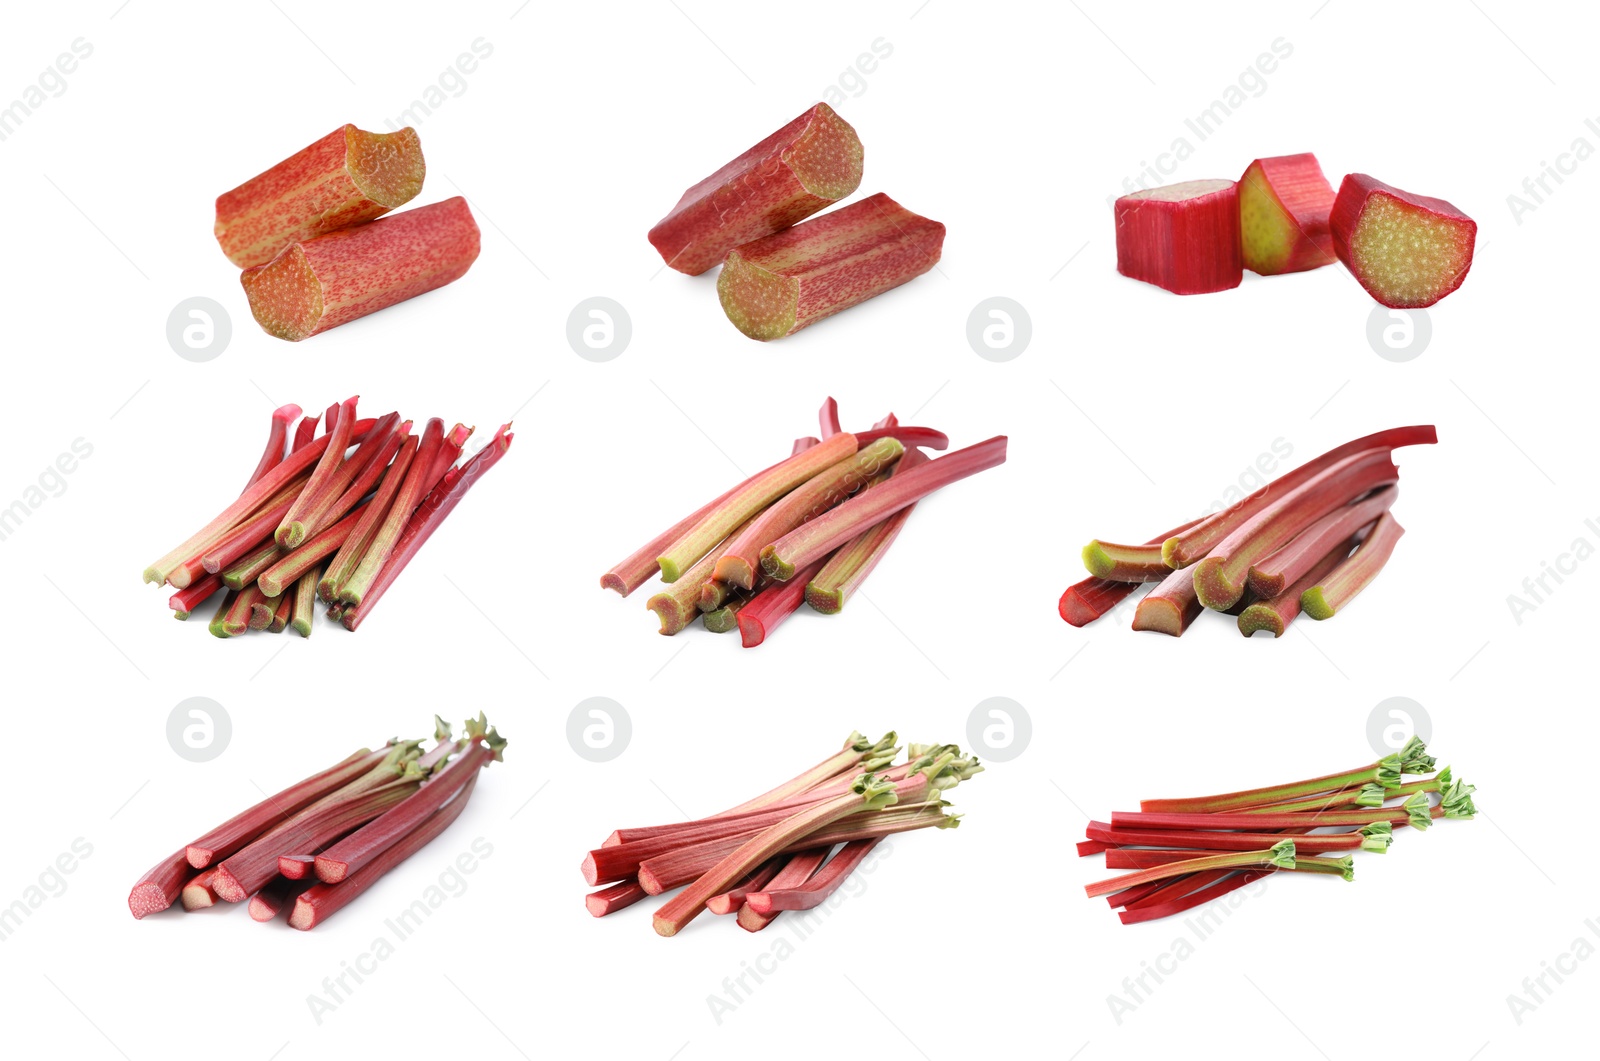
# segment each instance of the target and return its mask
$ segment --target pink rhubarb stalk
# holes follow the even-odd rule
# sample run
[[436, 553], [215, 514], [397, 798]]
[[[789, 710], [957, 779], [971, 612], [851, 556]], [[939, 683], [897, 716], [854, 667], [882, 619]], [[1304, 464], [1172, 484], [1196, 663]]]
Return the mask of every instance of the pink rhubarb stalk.
[[1187, 522], [1142, 545], [1126, 545], [1093, 540], [1083, 547], [1081, 555], [1085, 568], [1097, 579], [1130, 583], [1161, 582], [1174, 570], [1162, 558], [1162, 545], [1169, 538], [1196, 526], [1208, 517]]
[[1391, 308], [1429, 307], [1458, 289], [1472, 265], [1477, 223], [1446, 200], [1408, 193], [1362, 173], [1345, 176], [1331, 211], [1330, 224], [1335, 251], [1348, 270], [1377, 302]]
[[319, 596], [327, 603], [335, 603], [340, 590], [358, 565], [390, 508], [416, 458], [421, 440], [418, 436], [406, 436], [392, 462], [385, 470], [372, 499], [362, 512], [356, 524], [348, 533], [334, 558], [327, 566], [318, 587]]
[[1136, 607], [1132, 625], [1132, 630], [1160, 632], [1175, 637], [1181, 636], [1192, 622], [1204, 610], [1194, 586], [1194, 568], [1187, 568], [1174, 571], [1143, 598]]
[[669, 214], [650, 230], [648, 239], [669, 266], [688, 275], [698, 275], [717, 265], [735, 247], [782, 230], [854, 192], [862, 180], [863, 148], [853, 128], [827, 105], [820, 102], [701, 181], [689, 188]]
[[829, 557], [825, 556], [799, 572], [799, 576], [783, 583], [770, 584], [739, 609], [735, 618], [740, 632], [742, 647], [747, 648], [758, 646], [804, 603], [808, 586], [811, 580], [819, 575]]
[[336, 418], [336, 424], [329, 433], [329, 444], [312, 472], [306, 487], [297, 497], [275, 533], [275, 540], [281, 548], [294, 549], [304, 542], [316, 520], [337, 495], [337, 491], [330, 492], [332, 483], [339, 468], [344, 465], [359, 396], [352, 396], [343, 403]]
[[1132, 193], [1117, 199], [1114, 205], [1115, 235], [1118, 271], [1125, 276], [1158, 286], [1180, 295], [1215, 292], [1237, 287], [1242, 279], [1239, 200], [1236, 182], [1225, 180], [1196, 180]]
[[240, 277], [254, 317], [264, 331], [282, 340], [299, 341], [448, 284], [465, 274], [479, 254], [480, 233], [464, 198], [455, 197], [433, 205], [413, 209], [370, 223], [289, 245], [268, 263], [245, 271]]
[[246, 488], [255, 483], [273, 467], [280, 463], [284, 457], [288, 425], [303, 413], [299, 405], [289, 404], [278, 408], [272, 415], [268, 440], [261, 458], [247, 483]]
[[[797, 852], [787, 857], [781, 869], [769, 883], [769, 887], [787, 891], [804, 885], [816, 872], [827, 858], [832, 845], [826, 845], [814, 849]], [[746, 904], [738, 911], [737, 922], [740, 927], [749, 932], [760, 932], [776, 919], [779, 912], [759, 913]]]
[[881, 837], [866, 840], [854, 841], [843, 846], [825, 866], [800, 886], [789, 888], [771, 887], [767, 890], [752, 892], [745, 901], [756, 914], [766, 916], [781, 911], [806, 910], [819, 906], [841, 886], [845, 880], [877, 845], [883, 841]]
[[706, 906], [711, 913], [719, 915], [737, 914], [743, 907], [749, 895], [766, 887], [784, 867], [787, 860], [782, 856], [776, 856], [753, 870], [733, 888], [709, 899]]
[[1288, 544], [1250, 567], [1248, 575], [1248, 587], [1261, 598], [1273, 598], [1283, 593], [1288, 586], [1302, 577], [1338, 546], [1346, 543], [1363, 528], [1370, 525], [1391, 508], [1398, 495], [1398, 486], [1390, 485], [1359, 501], [1333, 510], [1292, 539]]
[[910, 281], [934, 268], [940, 260], [945, 232], [943, 224], [915, 214], [881, 193], [807, 222], [731, 249], [717, 281], [718, 296], [727, 319], [747, 337], [763, 341], [781, 338]]
[[[875, 526], [865, 531], [839, 548], [806, 583], [805, 599], [812, 609], [823, 614], [837, 614], [867, 579], [897, 538], [916, 507], [914, 503], [902, 509]], [[926, 462], [929, 458], [917, 448], [906, 450], [895, 466], [896, 474]], [[881, 482], [873, 482], [868, 487], [878, 486]]]
[[365, 505], [348, 514], [339, 522], [317, 534], [301, 546], [279, 559], [258, 576], [257, 583], [264, 593], [275, 596], [284, 592], [344, 544], [365, 513]]
[[429, 478], [443, 442], [443, 423], [434, 417], [426, 425], [417, 455], [382, 524], [377, 528], [361, 560], [339, 590], [340, 603], [358, 607], [365, 592], [396, 545], [407, 522], [435, 484]]
[[1260, 630], [1268, 630], [1276, 637], [1281, 637], [1288, 626], [1302, 611], [1301, 598], [1303, 593], [1319, 583], [1344, 561], [1361, 538], [1353, 536], [1337, 544], [1310, 569], [1278, 595], [1251, 603], [1240, 612], [1236, 622], [1241, 634], [1248, 637]]
[[1326, 620], [1341, 610], [1375, 578], [1387, 562], [1404, 530], [1390, 512], [1381, 516], [1371, 532], [1351, 556], [1344, 560], [1320, 582], [1302, 593], [1301, 605], [1306, 614], [1317, 620]]

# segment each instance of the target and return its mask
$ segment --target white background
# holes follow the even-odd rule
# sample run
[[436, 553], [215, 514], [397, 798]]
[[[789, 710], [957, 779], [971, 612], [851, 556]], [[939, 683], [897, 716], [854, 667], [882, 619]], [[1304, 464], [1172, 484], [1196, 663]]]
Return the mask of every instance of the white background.
[[[0, 546], [11, 797], [0, 905], [53, 891], [0, 945], [0, 983], [24, 1053], [141, 1059], [220, 1047], [239, 1059], [384, 1049], [691, 1059], [864, 1049], [951, 1059], [993, 1048], [1087, 1058], [1234, 1052], [1241, 1034], [1299, 1056], [1354, 1057], [1383, 1042], [1462, 1059], [1570, 1053], [1600, 980], [1600, 962], [1563, 958], [1600, 918], [1576, 799], [1592, 739], [1595, 560], [1585, 560], [1518, 623], [1506, 599], [1582, 539], [1600, 546], [1592, 460], [1594, 196], [1600, 161], [1583, 161], [1519, 220], [1506, 200], [1581, 137], [1598, 146], [1589, 13], [1482, 4], [982, 5], [937, 0], [803, 9], [692, 0], [627, 5], [201, 3], [103, 2], [12, 9], [0, 45], [0, 102], [14, 98], [80, 36], [94, 51], [1, 145], [8, 439], [0, 458], [0, 506], [17, 499], [80, 437], [94, 449]], [[253, 467], [272, 407], [291, 400], [317, 410], [356, 392], [366, 410], [477, 423], [479, 443], [514, 414], [518, 441], [428, 546], [363, 631], [213, 641], [200, 621], [177, 625], [139, 571], [225, 504]], [[855, 895], [719, 1023], [706, 1001], [777, 943], [705, 917], [672, 941], [652, 934], [646, 905], [596, 923], [583, 911], [578, 859], [613, 828], [711, 812], [762, 790], [825, 755], [852, 728], [967, 744], [968, 714], [987, 696], [1013, 697], [1032, 719], [1027, 749], [956, 791], [963, 828], [901, 839]], [[596, 589], [599, 572], [684, 512], [785, 453], [830, 392], [857, 428], [891, 410], [969, 443], [1007, 432], [1011, 461], [924, 503], [862, 596], [836, 618], [802, 613], [758, 651], [697, 631], [662, 640], [642, 605]], [[1210, 615], [1181, 640], [1128, 632], [1126, 613], [1079, 632], [1054, 612], [1088, 537], [1137, 540], [1204, 511], [1277, 441], [1297, 463], [1358, 434], [1417, 421], [1438, 424], [1441, 445], [1402, 452], [1404, 537], [1385, 576], [1336, 620], [1247, 641]], [[1193, 152], [1163, 180], [1238, 176], [1253, 157], [1315, 150], [1332, 181], [1353, 169], [1453, 202], [1480, 221], [1477, 263], [1460, 291], [1431, 311], [1432, 343], [1406, 364], [1379, 358], [1365, 338], [1371, 302], [1339, 266], [1184, 300], [1116, 275], [1107, 200], [1182, 136]], [[1104, 871], [1070, 855], [1085, 820], [1139, 800], [1267, 783], [1370, 761], [1368, 715], [1392, 695], [1424, 705], [1437, 753], [1480, 787], [1482, 818], [1400, 838], [1389, 857], [1361, 857], [1357, 882], [1275, 878], [1202, 943], [1177, 922], [1126, 928], [1079, 889]], [[465, 193], [485, 232], [481, 259], [456, 285], [295, 346], [262, 335], [210, 233], [213, 197], [346, 121], [383, 130], [481, 37], [493, 50], [419, 126], [430, 172], [418, 205]], [[867, 147], [862, 195], [881, 190], [949, 227], [940, 270], [786, 341], [758, 347], [726, 324], [707, 276], [665, 271], [643, 235], [688, 186], [834, 88]], [[226, 816], [359, 746], [482, 709], [513, 742], [457, 826], [356, 904], [310, 935], [251, 923], [241, 910], [132, 921], [125, 891], [147, 866]], [[493, 846], [457, 894], [319, 1024], [307, 1005], [477, 838]], [[232, 718], [232, 743], [211, 763], [185, 762], [166, 743], [167, 715], [191, 695], [216, 699]], [[615, 361], [580, 360], [564, 337], [572, 307], [597, 294], [627, 307], [633, 340]], [[172, 307], [200, 295], [227, 307], [233, 340], [216, 361], [182, 361], [164, 337]], [[1027, 307], [1032, 343], [1007, 364], [979, 359], [964, 336], [969, 312], [996, 294]], [[585, 762], [565, 740], [568, 712], [592, 695], [626, 706], [632, 743], [610, 763]], [[1194, 953], [1120, 1021], [1107, 1002], [1183, 937]], [[1557, 960], [1574, 971], [1518, 1023], [1506, 1000]], [[1243, 79], [1246, 98], [1203, 142], [1184, 124]], [[78, 839], [93, 848], [59, 884], [43, 872]], [[1264, 76], [1246, 72], [1280, 37], [1293, 51]], [[850, 68], [880, 38], [893, 50], [865, 76]]]

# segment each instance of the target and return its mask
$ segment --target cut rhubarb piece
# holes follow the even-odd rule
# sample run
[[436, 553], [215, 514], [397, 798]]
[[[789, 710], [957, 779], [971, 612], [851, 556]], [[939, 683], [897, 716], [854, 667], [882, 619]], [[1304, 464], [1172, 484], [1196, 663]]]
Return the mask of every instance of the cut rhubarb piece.
[[1298, 535], [1287, 545], [1249, 567], [1248, 586], [1261, 598], [1274, 598], [1283, 593], [1287, 587], [1302, 577], [1332, 551], [1391, 508], [1398, 495], [1398, 485], [1390, 485], [1355, 503], [1333, 510]]
[[176, 901], [185, 885], [193, 877], [193, 871], [184, 852], [181, 851], [163, 860], [143, 875], [130, 890], [128, 901], [130, 911], [137, 920], [169, 908]]
[[717, 289], [722, 308], [732, 324], [749, 338], [765, 341], [780, 338], [901, 285], [934, 268], [940, 260], [946, 226], [909, 211], [881, 192], [815, 219], [732, 249], [718, 278]]
[[841, 433], [754, 476], [728, 495], [669, 546], [658, 559], [663, 582], [674, 583], [685, 570], [707, 554], [739, 526], [800, 485], [834, 464], [855, 454], [858, 448], [857, 437], [848, 433]]
[[361, 605], [344, 611], [340, 620], [347, 630], [355, 631], [365, 619], [416, 554], [478, 480], [504, 456], [515, 437], [509, 422], [500, 426], [489, 443], [464, 464], [454, 467], [437, 483], [411, 516], [389, 556], [371, 584]]
[[781, 580], [793, 579], [797, 569], [823, 560], [837, 547], [943, 486], [1005, 462], [1008, 437], [998, 436], [904, 471], [880, 485], [866, 491], [792, 531], [762, 550], [761, 563], [767, 574]]
[[1384, 513], [1367, 537], [1351, 556], [1344, 560], [1320, 583], [1304, 591], [1300, 600], [1303, 610], [1315, 620], [1326, 620], [1341, 610], [1375, 578], [1387, 562], [1404, 530], [1390, 513]]
[[648, 893], [635, 881], [625, 881], [589, 894], [585, 898], [586, 909], [593, 917], [603, 917], [612, 912], [630, 906], [647, 897]]
[[1336, 259], [1328, 220], [1336, 196], [1313, 153], [1255, 159], [1240, 178], [1238, 194], [1244, 267], [1263, 276], [1311, 270], [1331, 263]]
[[775, 888], [754, 892], [747, 896], [746, 902], [757, 915], [769, 915], [775, 912], [814, 909], [834, 893], [882, 840], [882, 837], [848, 843], [843, 846], [823, 868], [800, 886], [783, 889]]
[[218, 898], [213, 886], [216, 869], [206, 869], [193, 876], [184, 886], [180, 895], [181, 903], [185, 911], [191, 911], [209, 908], [215, 905]]
[[747, 603], [754, 598], [737, 597], [718, 608], [702, 614], [703, 624], [708, 631], [715, 633], [725, 633], [738, 629], [737, 616]]
[[291, 879], [281, 877], [272, 881], [251, 897], [247, 905], [248, 913], [252, 920], [259, 922], [268, 922], [273, 920], [285, 906], [313, 883], [313, 879]]
[[1261, 630], [1269, 630], [1275, 637], [1281, 637], [1288, 626], [1302, 611], [1301, 595], [1316, 585], [1342, 563], [1359, 540], [1355, 535], [1336, 545], [1297, 580], [1276, 596], [1252, 603], [1239, 614], [1237, 624], [1241, 634], [1248, 637]]
[[285, 454], [288, 424], [301, 416], [303, 410], [297, 405], [289, 404], [276, 409], [272, 416], [269, 437], [261, 459], [246, 485], [246, 489], [257, 481], [281, 461]]
[[269, 263], [244, 271], [241, 278], [254, 318], [269, 335], [296, 342], [448, 284], [464, 275], [479, 254], [480, 233], [464, 198], [457, 197], [310, 240], [290, 244]]
[[286, 246], [373, 219], [413, 199], [422, 189], [426, 169], [417, 133], [410, 126], [388, 134], [367, 132], [347, 124], [217, 199], [214, 233], [225, 255], [241, 269], [266, 263]]
[[1097, 578], [1112, 581], [1135, 583], [1164, 581], [1173, 568], [1163, 559], [1162, 548], [1164, 541], [1204, 522], [1205, 517], [1185, 523], [1142, 545], [1127, 545], [1104, 542], [1095, 538], [1083, 547], [1081, 556], [1087, 570]]
[[206, 577], [175, 593], [169, 599], [169, 605], [174, 612], [182, 614], [185, 618], [202, 603], [224, 588], [219, 575], [207, 575]]
[[1216, 292], [1237, 287], [1242, 279], [1242, 267], [1238, 188], [1234, 181], [1206, 179], [1143, 190], [1118, 198], [1114, 205], [1118, 271], [1125, 276], [1149, 283], [1180, 295]]
[[1336, 254], [1359, 283], [1379, 303], [1390, 308], [1417, 308], [1431, 306], [1460, 287], [1470, 268], [1475, 247], [1476, 222], [1445, 200], [1405, 192], [1365, 174], [1350, 174], [1344, 177], [1329, 219]]
[[1174, 571], [1143, 598], [1136, 607], [1131, 629], [1152, 631], [1179, 637], [1204, 609], [1194, 586], [1193, 567]]
[[782, 230], [854, 192], [862, 179], [863, 149], [854, 129], [827, 105], [820, 102], [686, 191], [672, 211], [649, 231], [648, 239], [669, 266], [688, 275], [698, 275], [718, 264], [735, 247]]
[[1331, 450], [1282, 475], [1248, 497], [1172, 536], [1163, 545], [1162, 554], [1169, 566], [1176, 568], [1188, 566], [1205, 557], [1230, 533], [1241, 524], [1291, 491], [1352, 455], [1368, 450], [1390, 450], [1413, 445], [1435, 444], [1438, 440], [1434, 425], [1417, 425], [1386, 430], [1354, 440]]
[[819, 575], [828, 557], [824, 556], [800, 572], [800, 576], [786, 582], [770, 584], [739, 609], [735, 617], [740, 632], [742, 646], [746, 648], [759, 646], [790, 616], [804, 603], [808, 586], [811, 580]]
[[1351, 456], [1285, 495], [1240, 525], [1217, 545], [1211, 554], [1193, 566], [1195, 589], [1203, 606], [1223, 612], [1235, 606], [1247, 588], [1250, 566], [1278, 551], [1325, 516], [1347, 506], [1352, 500], [1396, 481], [1399, 473], [1388, 451], [1377, 450]]
[[[823, 614], [836, 614], [864, 583], [899, 535], [915, 508], [914, 504], [904, 508], [841, 546], [806, 584], [805, 601], [815, 610]], [[928, 458], [918, 449], [907, 449], [895, 466], [896, 474], [926, 462]]]
[[884, 438], [863, 447], [849, 457], [823, 470], [783, 496], [754, 519], [725, 548], [712, 573], [715, 579], [749, 590], [753, 590], [760, 568], [761, 550], [787, 533], [838, 505], [860, 491], [868, 482], [898, 460], [905, 451], [901, 443], [892, 438]]

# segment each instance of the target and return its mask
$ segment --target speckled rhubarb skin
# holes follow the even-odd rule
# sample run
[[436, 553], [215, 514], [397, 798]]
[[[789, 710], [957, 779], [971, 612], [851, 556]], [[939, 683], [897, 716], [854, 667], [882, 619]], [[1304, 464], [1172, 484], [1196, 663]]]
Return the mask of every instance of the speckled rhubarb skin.
[[731, 251], [718, 280], [718, 292], [725, 315], [746, 336], [763, 341], [783, 337], [909, 281], [932, 269], [940, 259], [946, 226], [910, 211], [880, 192], [861, 201]]
[[1206, 179], [1139, 191], [1117, 199], [1114, 205], [1118, 272], [1180, 295], [1217, 292], [1239, 286], [1243, 272], [1237, 183], [1233, 181]]
[[1345, 176], [1330, 215], [1330, 226], [1338, 258], [1376, 301], [1389, 308], [1420, 308], [1432, 305], [1459, 288], [1471, 266], [1477, 223], [1447, 201], [1406, 192], [1362, 173]]
[[819, 103], [685, 192], [671, 212], [651, 229], [647, 238], [671, 268], [696, 276], [721, 263], [731, 249], [788, 227], [857, 190], [863, 173], [863, 149], [854, 129], [826, 104]]
[[214, 233], [223, 251], [234, 264], [244, 269], [267, 263], [292, 242], [307, 240], [373, 219], [413, 199], [422, 189], [426, 169], [417, 134], [410, 126], [391, 133], [370, 133], [347, 124], [217, 199]]
[[1263, 276], [1309, 270], [1332, 264], [1336, 259], [1328, 220], [1335, 196], [1314, 154], [1302, 154], [1264, 158], [1253, 161], [1239, 181], [1243, 267]]
[[245, 271], [240, 277], [255, 318], [266, 333], [296, 342], [442, 286], [462, 277], [479, 254], [480, 233], [464, 198], [457, 197], [287, 247], [269, 264]]

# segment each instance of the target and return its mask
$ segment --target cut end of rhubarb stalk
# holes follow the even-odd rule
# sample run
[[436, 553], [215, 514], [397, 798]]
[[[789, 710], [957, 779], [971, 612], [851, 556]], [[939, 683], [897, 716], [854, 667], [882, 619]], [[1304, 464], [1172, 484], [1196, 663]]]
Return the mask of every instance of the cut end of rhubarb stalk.
[[813, 610], [823, 614], [836, 614], [842, 611], [845, 598], [843, 590], [838, 587], [820, 587], [815, 581], [807, 585], [805, 598], [807, 603]]
[[1243, 266], [1261, 275], [1274, 275], [1318, 268], [1336, 261], [1328, 219], [1336, 197], [1313, 153], [1256, 159], [1239, 180], [1239, 197]]
[[1245, 586], [1243, 579], [1236, 585], [1229, 579], [1225, 561], [1220, 556], [1209, 556], [1193, 566], [1193, 582], [1196, 593], [1202, 605], [1208, 609], [1226, 611], [1234, 607], [1244, 594]]
[[1286, 628], [1278, 612], [1264, 603], [1255, 603], [1245, 608], [1238, 617], [1237, 624], [1241, 634], [1248, 637], [1261, 630], [1266, 630], [1272, 633], [1275, 638], [1282, 636]]
[[1447, 201], [1405, 192], [1362, 173], [1345, 176], [1329, 219], [1337, 256], [1373, 298], [1381, 304], [1393, 308], [1417, 308], [1431, 306], [1460, 287], [1472, 263], [1477, 226], [1474, 221]]
[[653, 596], [646, 603], [647, 609], [656, 613], [660, 623], [659, 633], [668, 636], [674, 635], [684, 629], [694, 617], [700, 614], [697, 606], [685, 609], [670, 593], [661, 593]]
[[768, 576], [779, 581], [786, 581], [793, 577], [796, 569], [794, 564], [784, 561], [772, 544], [762, 548], [760, 559], [763, 570]]
[[748, 591], [754, 587], [757, 572], [743, 556], [725, 555], [716, 562], [712, 578], [726, 584], [731, 584]]
[[344, 880], [349, 871], [348, 862], [317, 856], [314, 861], [313, 867], [316, 878], [323, 883], [338, 883]]
[[1229, 180], [1199, 180], [1139, 191], [1117, 199], [1114, 205], [1118, 269], [1123, 275], [1155, 285], [1177, 294], [1211, 293], [1237, 287], [1243, 278], [1237, 184]]
[[1302, 593], [1301, 602], [1302, 611], [1315, 620], [1325, 620], [1331, 618], [1335, 613], [1335, 609], [1327, 602], [1322, 586], [1315, 586]]
[[390, 133], [370, 133], [348, 124], [345, 128], [347, 153], [346, 170], [351, 180], [369, 201], [388, 210], [404, 205], [421, 192], [425, 176], [425, 164], [417, 132], [409, 126]]
[[168, 897], [160, 885], [153, 883], [141, 883], [131, 890], [128, 899], [128, 905], [133, 916], [138, 919], [169, 909], [172, 900]]

